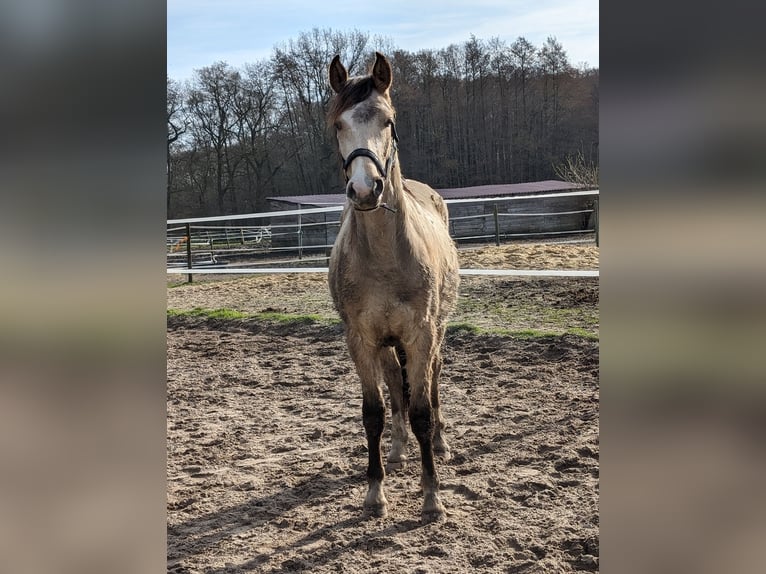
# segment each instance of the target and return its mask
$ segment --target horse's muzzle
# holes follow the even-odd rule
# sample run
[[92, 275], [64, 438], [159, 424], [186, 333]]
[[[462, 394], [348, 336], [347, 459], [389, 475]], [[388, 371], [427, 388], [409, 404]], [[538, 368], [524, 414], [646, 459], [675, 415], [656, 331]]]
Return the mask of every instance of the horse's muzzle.
[[355, 187], [354, 182], [349, 181], [346, 187], [346, 195], [359, 209], [372, 209], [379, 206], [379, 202], [385, 186], [383, 178], [374, 178], [372, 188], [364, 186]]

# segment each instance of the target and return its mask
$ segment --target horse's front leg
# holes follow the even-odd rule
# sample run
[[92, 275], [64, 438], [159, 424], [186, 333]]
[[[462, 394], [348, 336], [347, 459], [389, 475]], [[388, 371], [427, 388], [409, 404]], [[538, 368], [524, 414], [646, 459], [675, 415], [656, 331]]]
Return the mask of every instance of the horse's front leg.
[[383, 481], [385, 474], [382, 462], [381, 445], [381, 439], [385, 424], [385, 405], [381, 387], [380, 349], [365, 345], [357, 338], [349, 337], [349, 348], [362, 384], [363, 402], [362, 408], [363, 422], [366, 433], [368, 445], [368, 465], [367, 474], [369, 487], [364, 503], [365, 509], [375, 516], [384, 517], [387, 513], [387, 502], [383, 489]]

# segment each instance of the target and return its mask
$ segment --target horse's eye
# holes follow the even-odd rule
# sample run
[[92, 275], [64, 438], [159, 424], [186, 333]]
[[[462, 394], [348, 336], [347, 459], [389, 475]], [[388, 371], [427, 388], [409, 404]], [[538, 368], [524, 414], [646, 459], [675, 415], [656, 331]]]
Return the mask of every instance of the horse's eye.
[[340, 122], [336, 122], [335, 121], [334, 126], [337, 132], [341, 130], [341, 126]]

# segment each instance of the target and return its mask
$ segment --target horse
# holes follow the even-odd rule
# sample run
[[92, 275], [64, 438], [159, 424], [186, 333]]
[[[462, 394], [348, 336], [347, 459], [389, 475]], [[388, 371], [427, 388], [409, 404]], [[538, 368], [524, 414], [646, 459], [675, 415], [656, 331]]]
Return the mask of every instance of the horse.
[[[456, 304], [459, 280], [457, 249], [449, 234], [447, 208], [441, 196], [425, 183], [403, 179], [398, 160], [398, 137], [395, 125], [396, 114], [391, 98], [392, 68], [385, 56], [376, 51], [374, 64], [369, 75], [351, 77], [336, 54], [329, 67], [329, 82], [334, 93], [328, 108], [328, 127], [335, 130], [344, 173], [346, 200], [340, 219], [340, 228], [330, 255], [328, 281], [333, 303], [345, 326], [346, 342], [362, 386], [362, 416], [368, 444], [368, 489], [363, 508], [374, 516], [387, 516], [387, 501], [383, 488], [384, 472], [399, 469], [406, 461], [408, 437], [405, 412], [420, 448], [423, 501], [421, 520], [426, 523], [445, 519], [445, 508], [440, 499], [435, 456], [448, 460], [451, 452], [444, 435], [445, 423], [440, 409], [439, 378], [443, 363], [441, 352], [449, 314]], [[380, 445], [387, 413], [380, 379], [388, 386], [391, 405], [391, 447], [384, 470]]]

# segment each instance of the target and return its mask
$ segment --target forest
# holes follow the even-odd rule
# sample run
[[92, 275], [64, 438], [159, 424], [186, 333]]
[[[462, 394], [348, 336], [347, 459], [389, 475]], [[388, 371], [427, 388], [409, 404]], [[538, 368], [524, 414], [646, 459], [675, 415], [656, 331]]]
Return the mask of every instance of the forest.
[[520, 36], [512, 44], [497, 38], [485, 40], [471, 36], [467, 41], [442, 48], [410, 52], [397, 48], [391, 40], [361, 32], [314, 29], [273, 48], [271, 57], [236, 68], [223, 61], [196, 70], [190, 80], [167, 79], [167, 218], [208, 216], [268, 211], [268, 196], [341, 193], [343, 180], [334, 136], [324, 117], [332, 92], [327, 79], [327, 67], [336, 53], [352, 75], [366, 73], [377, 49], [388, 57], [395, 73], [391, 94], [395, 108], [402, 175], [441, 188], [560, 179], [597, 186], [598, 162], [599, 71], [584, 64], [572, 66], [562, 45], [551, 36], [539, 48]]

